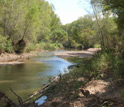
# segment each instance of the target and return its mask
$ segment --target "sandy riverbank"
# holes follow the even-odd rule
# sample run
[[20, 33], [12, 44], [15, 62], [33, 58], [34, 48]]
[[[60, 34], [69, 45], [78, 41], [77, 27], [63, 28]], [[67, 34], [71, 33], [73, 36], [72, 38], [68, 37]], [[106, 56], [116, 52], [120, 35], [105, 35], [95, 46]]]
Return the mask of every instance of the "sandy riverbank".
[[[8, 65], [11, 64], [9, 65], [13, 64], [12, 65], [16, 64], [20, 64], [25, 62], [22, 60], [26, 59], [30, 59], [29, 58], [37, 55], [37, 53], [40, 53], [37, 51], [33, 51], [35, 52], [27, 53], [17, 54], [13, 53], [9, 54], [10, 53], [4, 53], [0, 54], [0, 65]], [[44, 52], [45, 51], [40, 51], [40, 52]]]
[[68, 51], [56, 53], [53, 55], [60, 57], [77, 57], [81, 58], [90, 57], [96, 53], [98, 51], [102, 49], [98, 48], [88, 48], [90, 49], [79, 51]]
[[[20, 64], [25, 62], [22, 60], [26, 59], [31, 58], [29, 57], [36, 56], [38, 52], [39, 51], [35, 51], [31, 53], [16, 54], [12, 53], [11, 54], [5, 53], [0, 54], [0, 65], [16, 64]], [[53, 55], [60, 57], [80, 57], [81, 58], [90, 57], [95, 54], [99, 49], [100, 51], [100, 48], [91, 48], [87, 50], [77, 51], [68, 51], [56, 53]], [[39, 52], [47, 52], [43, 50], [41, 51]]]

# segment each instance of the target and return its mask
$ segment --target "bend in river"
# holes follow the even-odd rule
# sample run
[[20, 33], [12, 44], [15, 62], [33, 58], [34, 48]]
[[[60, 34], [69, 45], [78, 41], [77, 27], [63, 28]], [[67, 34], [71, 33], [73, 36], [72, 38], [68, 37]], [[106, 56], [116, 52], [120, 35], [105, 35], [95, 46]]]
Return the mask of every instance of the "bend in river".
[[16, 93], [22, 97], [22, 99], [25, 99], [31, 94], [35, 91], [41, 88], [44, 84], [48, 83], [50, 77], [55, 77], [61, 73], [62, 74], [68, 72], [68, 66], [72, 65], [72, 63], [56, 56], [54, 56], [54, 53], [57, 51], [53, 51], [55, 52], [39, 53], [37, 57], [35, 57], [29, 58], [31, 59], [25, 62], [27, 63], [15, 65], [0, 65], [0, 90], [2, 91], [13, 100], [17, 101], [16, 100], [16, 96], [10, 91], [9, 87], [11, 87]]

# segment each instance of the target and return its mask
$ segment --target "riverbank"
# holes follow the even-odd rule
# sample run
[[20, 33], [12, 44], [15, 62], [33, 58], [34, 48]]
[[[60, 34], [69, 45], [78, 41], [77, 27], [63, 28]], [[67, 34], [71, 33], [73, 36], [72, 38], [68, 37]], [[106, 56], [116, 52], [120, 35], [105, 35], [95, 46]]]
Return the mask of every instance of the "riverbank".
[[[42, 92], [41, 93], [42, 89], [38, 94], [39, 98], [43, 95], [46, 95], [48, 99], [47, 100], [41, 107], [64, 107], [62, 106], [69, 107], [104, 107], [108, 106], [113, 107], [124, 107], [124, 92], [123, 79], [115, 79], [114, 77], [114, 73], [111, 68], [109, 64], [109, 67], [107, 61], [105, 64], [105, 57], [102, 56], [105, 55], [101, 52], [98, 52], [97, 54], [93, 55], [93, 57], [80, 58], [74, 57], [70, 57], [66, 59], [69, 60], [71, 62], [77, 63], [77, 65], [72, 67], [74, 68], [69, 70], [71, 71], [70, 72], [62, 76], [60, 74], [60, 79], [57, 79], [57, 81], [51, 82], [49, 83], [52, 83], [48, 89]], [[34, 104], [30, 103], [29, 103], [31, 106], [29, 107], [34, 107]], [[28, 104], [25, 105], [28, 107]]]
[[76, 51], [68, 51], [56, 53], [53, 55], [64, 58], [70, 57], [74, 57], [85, 58], [90, 57], [95, 54], [98, 53], [96, 52], [102, 49], [100, 48], [90, 48], [86, 50]]
[[[34, 52], [26, 53], [19, 54], [11, 53], [4, 53], [0, 54], [0, 65], [9, 65], [9, 64], [11, 65], [16, 64], [20, 64], [25, 62], [22, 60], [29, 59], [31, 57], [36, 56], [38, 56], [36, 55], [40, 52], [38, 51], [32, 51]], [[45, 50], [41, 50], [43, 51], [39, 51], [42, 52], [47, 52]]]
[[[82, 83], [82, 85], [77, 84], [77, 87], [74, 81], [68, 82], [70, 81], [65, 82], [64, 80], [65, 83], [62, 82], [63, 80], [52, 87], [46, 95], [48, 96], [47, 102], [42, 105], [41, 107], [124, 107], [124, 100], [121, 96], [120, 92], [124, 89], [124, 86], [121, 86], [116, 83], [112, 83], [109, 79], [111, 79], [111, 77], [102, 77], [104, 78], [100, 78], [97, 80], [92, 80], [88, 82], [85, 84]], [[85, 79], [83, 78], [78, 78], [77, 81], [77, 83], [82, 81]], [[61, 88], [61, 89], [59, 88], [60, 86]]]
[[[38, 54], [39, 52], [40, 51], [34, 51], [30, 53], [14, 54], [16, 53], [4, 53], [0, 54], [0, 65], [5, 65], [20, 64], [25, 62], [22, 60], [26, 59], [29, 59], [30, 57], [37, 56], [37, 52]], [[100, 50], [100, 48], [91, 48], [87, 50], [77, 51], [68, 51], [56, 53], [53, 55], [64, 58], [71, 57], [77, 57], [81, 58], [90, 57], [96, 53], [96, 52]], [[43, 50], [41, 51], [40, 52], [48, 52], [44, 50]]]
[[[123, 79], [116, 79], [114, 78], [115, 74], [107, 68], [99, 65], [102, 63], [100, 62], [95, 62], [99, 60], [100, 60], [100, 54], [98, 55], [96, 55], [92, 57], [86, 58], [72, 58], [71, 60], [76, 62], [78, 65], [78, 67], [76, 67], [67, 74], [66, 74], [60, 78], [62, 79], [59, 81], [47, 91], [45, 95], [48, 97], [47, 101], [41, 106], [44, 107], [124, 107], [124, 92]], [[99, 66], [100, 66], [100, 69], [98, 72], [97, 68]]]

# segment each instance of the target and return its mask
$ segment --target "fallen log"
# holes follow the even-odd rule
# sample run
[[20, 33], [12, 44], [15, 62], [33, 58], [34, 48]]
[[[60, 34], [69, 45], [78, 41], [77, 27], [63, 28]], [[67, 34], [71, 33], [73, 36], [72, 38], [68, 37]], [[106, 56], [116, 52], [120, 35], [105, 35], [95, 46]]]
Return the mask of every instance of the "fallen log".
[[[45, 93], [47, 89], [49, 89], [52, 85], [53, 84], [49, 83], [44, 86], [42, 87], [44, 88], [39, 89], [41, 90], [35, 91], [32, 95], [31, 93], [30, 97], [25, 100], [24, 99], [24, 103], [25, 103], [31, 99], [35, 96], [39, 95], [39, 93], [41, 97], [44, 93]], [[39, 96], [34, 100], [38, 100], [36, 99], [41, 98]]]
[[25, 103], [31, 99], [35, 96], [39, 95], [35, 100], [35, 101], [45, 94], [45, 93], [54, 83], [59, 81], [60, 83], [62, 76], [61, 78], [61, 74], [56, 77], [54, 77], [49, 80], [50, 82], [42, 87], [40, 90], [36, 91], [32, 94], [31, 93], [30, 97], [23, 101], [23, 103]]

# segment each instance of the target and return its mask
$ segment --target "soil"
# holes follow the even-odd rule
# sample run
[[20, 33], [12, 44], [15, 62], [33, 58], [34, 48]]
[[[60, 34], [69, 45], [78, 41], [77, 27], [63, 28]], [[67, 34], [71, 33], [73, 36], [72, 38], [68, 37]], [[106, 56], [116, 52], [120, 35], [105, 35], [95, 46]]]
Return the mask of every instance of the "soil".
[[[20, 64], [25, 62], [22, 60], [27, 59], [33, 56], [36, 56], [38, 52], [37, 51], [33, 51], [35, 52], [29, 53], [18, 54], [10, 53], [12, 54], [4, 53], [0, 54], [0, 65], [16, 64]], [[55, 56], [64, 57], [78, 57], [82, 58], [86, 57], [90, 57], [94, 54], [99, 50], [101, 49], [99, 48], [91, 48], [85, 51], [68, 51], [59, 53], [55, 53]], [[43, 50], [39, 52], [45, 52]]]
[[[120, 80], [116, 81], [113, 79], [113, 73], [111, 72], [103, 72], [102, 76], [98, 76], [100, 77], [96, 79], [92, 78], [89, 82], [84, 85], [82, 83], [81, 87], [77, 88], [76, 92], [75, 90], [74, 92], [73, 86], [75, 83], [75, 82], [70, 80], [69, 82], [67, 81], [61, 82], [63, 81], [58, 82], [51, 90], [50, 92], [46, 93], [46, 94], [48, 98], [47, 101], [40, 107], [124, 107], [124, 96], [122, 96], [122, 92], [124, 92], [124, 80]], [[79, 57], [81, 58], [90, 57], [94, 54], [101, 49], [95, 48], [91, 48], [85, 51], [69, 51], [60, 53], [56, 53], [55, 55], [61, 57]], [[78, 78], [77, 81], [84, 81], [84, 78]], [[58, 92], [57, 88], [58, 86], [60, 90]]]
[[[121, 85], [120, 85], [115, 82], [112, 82], [111, 79], [110, 74], [105, 74], [103, 77], [97, 80], [92, 79], [92, 80], [85, 85], [84, 86], [82, 85], [77, 92], [78, 92], [76, 96], [75, 97], [75, 93], [71, 87], [72, 84], [74, 84], [73, 82], [68, 84], [69, 83], [65, 83], [63, 84], [59, 82], [57, 85], [62, 84], [61, 90], [58, 92], [57, 92], [54, 90], [47, 94], [48, 98], [46, 103], [45, 103], [40, 107], [124, 107], [124, 98], [121, 97], [121, 93], [120, 92], [124, 90], [124, 87], [121, 82]], [[83, 91], [83, 92], [81, 91], [82, 89]]]
[[56, 53], [53, 55], [60, 57], [65, 57], [63, 58], [70, 57], [77, 57], [81, 58], [90, 57], [93, 55], [97, 53], [97, 51], [101, 50], [101, 48], [89, 48], [88, 50], [76, 51], [68, 51]]
[[[29, 58], [37, 55], [38, 51], [35, 51], [31, 53], [24, 53], [20, 54], [10, 53], [11, 54], [7, 53], [4, 53], [0, 54], [0, 65], [9, 65], [10, 64], [11, 65], [24, 63], [24, 59], [29, 59]], [[41, 51], [39, 52], [43, 52], [45, 51]]]

